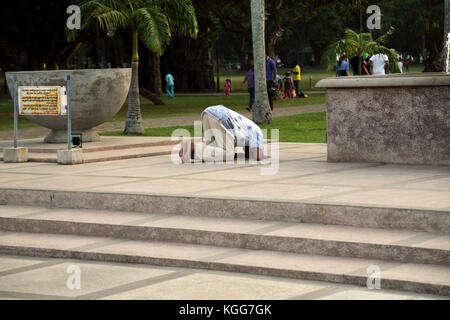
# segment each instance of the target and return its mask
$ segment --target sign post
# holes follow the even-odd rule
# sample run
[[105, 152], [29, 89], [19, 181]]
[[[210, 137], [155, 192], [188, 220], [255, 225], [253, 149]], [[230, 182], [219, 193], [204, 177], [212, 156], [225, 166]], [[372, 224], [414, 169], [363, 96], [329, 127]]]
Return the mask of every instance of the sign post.
[[20, 163], [28, 161], [28, 148], [24, 147], [19, 148], [17, 143], [18, 137], [18, 83], [17, 78], [18, 77], [14, 76], [13, 99], [14, 97], [14, 144], [12, 148], [4, 148], [3, 153], [3, 161], [6, 163]]
[[28, 148], [17, 148], [18, 133], [18, 115], [67, 115], [67, 149], [62, 150], [58, 150], [58, 163], [65, 164], [75, 164], [82, 163], [82, 153], [81, 149], [72, 149], [71, 111], [71, 81], [69, 74], [66, 79], [66, 86], [18, 86], [17, 76], [14, 76], [14, 148], [4, 148], [4, 162], [24, 162], [28, 160]]
[[18, 77], [14, 76], [14, 148], [17, 148], [18, 122], [18, 103], [17, 90], [18, 92], [17, 83], [17, 78]]
[[70, 75], [67, 75], [66, 82], [66, 91], [67, 103], [66, 107], [67, 117], [67, 150], [57, 150], [57, 160], [58, 164], [70, 165], [83, 163], [82, 156], [82, 149], [78, 148], [72, 150], [72, 139], [71, 116], [71, 80]]

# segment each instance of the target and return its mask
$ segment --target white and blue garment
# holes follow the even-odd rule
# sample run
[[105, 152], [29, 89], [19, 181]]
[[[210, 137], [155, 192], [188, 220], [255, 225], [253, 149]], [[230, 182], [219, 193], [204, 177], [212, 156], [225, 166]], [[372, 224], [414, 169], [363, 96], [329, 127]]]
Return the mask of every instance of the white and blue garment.
[[222, 105], [218, 105], [209, 107], [203, 111], [209, 114], [217, 120], [221, 122], [222, 127], [232, 134], [235, 138], [235, 145], [240, 146], [249, 146], [249, 150], [257, 148], [263, 150], [263, 135], [261, 129], [254, 122], [234, 111], [227, 108]]

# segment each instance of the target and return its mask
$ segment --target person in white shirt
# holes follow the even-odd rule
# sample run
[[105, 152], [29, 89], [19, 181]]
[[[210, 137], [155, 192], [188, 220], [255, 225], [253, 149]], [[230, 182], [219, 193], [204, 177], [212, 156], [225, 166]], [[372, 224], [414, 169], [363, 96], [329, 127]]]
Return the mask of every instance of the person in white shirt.
[[403, 62], [402, 61], [398, 61], [398, 66], [400, 73], [403, 73]]
[[375, 75], [386, 75], [385, 68], [389, 66], [389, 58], [384, 54], [379, 53], [381, 54], [372, 55], [369, 62], [372, 68], [372, 74]]
[[265, 159], [263, 149], [263, 134], [259, 126], [249, 119], [222, 105], [218, 105], [209, 107], [202, 112], [202, 120], [204, 132], [204, 136], [206, 144], [200, 143], [194, 143], [194, 141], [184, 141], [181, 145], [179, 156], [183, 162], [189, 162], [192, 160], [201, 160], [204, 162], [213, 162], [232, 161], [236, 158], [235, 149], [236, 146], [243, 147], [245, 152], [245, 158], [251, 158], [259, 161]]

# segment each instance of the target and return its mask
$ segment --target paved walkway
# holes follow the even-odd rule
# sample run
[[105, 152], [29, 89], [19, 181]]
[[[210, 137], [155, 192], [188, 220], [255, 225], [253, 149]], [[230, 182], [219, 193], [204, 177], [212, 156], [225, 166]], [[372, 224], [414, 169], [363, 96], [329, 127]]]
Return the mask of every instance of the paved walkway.
[[[181, 93], [177, 94], [176, 92], [176, 96], [180, 97], [185, 96], [205, 96], [205, 93]], [[316, 91], [301, 91], [305, 94], [308, 95], [321, 94], [325, 94], [325, 90], [318, 90]], [[216, 92], [208, 93], [208, 95], [217, 96], [223, 96], [224, 94], [222, 91], [220, 92]], [[247, 92], [241, 91], [243, 92], [233, 92], [232, 95], [248, 95], [248, 92]], [[168, 97], [168, 95], [164, 93], [164, 97]]]
[[[450, 212], [450, 167], [440, 166], [393, 165], [376, 163], [328, 163], [326, 159], [326, 144], [280, 143], [279, 161], [266, 164], [188, 164], [180, 165], [172, 162], [170, 155], [68, 166], [40, 163], [0, 163], [0, 183], [8, 188], [50, 190], [142, 194], [232, 199], [279, 201], [292, 201], [306, 203], [434, 210]], [[266, 150], [270, 152], [270, 146], [266, 146]]]
[[[174, 126], [193, 125], [195, 120], [201, 120], [201, 114], [196, 114], [195, 115], [159, 118], [148, 118], [143, 120], [145, 128], [166, 127]], [[327, 106], [323, 104], [319, 104], [317, 105], [313, 105], [275, 108], [274, 117], [282, 116], [286, 116], [305, 113], [325, 111]], [[46, 136], [50, 131], [49, 129], [42, 127], [37, 127], [35, 128], [19, 129], [19, 139], [28, 139], [42, 137]], [[95, 128], [95, 130], [99, 132], [120, 131], [124, 129], [125, 121], [117, 121], [113, 122], [107, 122]], [[13, 140], [13, 131], [0, 131], [0, 141], [5, 140]], [[241, 113], [247, 117], [251, 118], [251, 114], [245, 110]]]
[[[146, 265], [97, 262], [74, 260], [39, 258], [0, 255], [0, 300], [19, 299], [45, 300], [50, 299], [108, 299], [121, 300], [125, 299], [162, 300], [272, 300], [376, 300], [380, 299], [397, 300], [449, 299], [445, 297], [382, 289], [378, 290], [370, 290], [363, 287], [315, 281], [282, 278], [245, 274], [182, 268], [175, 268]], [[72, 275], [68, 273], [69, 267], [80, 269], [80, 289], [69, 289], [67, 286], [68, 278]]]
[[[279, 163], [267, 164], [234, 163], [230, 164], [188, 164], [180, 165], [172, 162], [170, 156], [162, 156], [69, 166], [65, 166], [49, 163], [0, 163], [0, 197], [5, 189], [14, 189], [23, 206], [28, 199], [23, 199], [24, 190], [47, 190], [35, 193], [34, 197], [45, 200], [49, 198], [45, 191], [63, 191], [73, 194], [89, 193], [99, 195], [111, 195], [117, 199], [124, 194], [134, 203], [134, 195], [161, 195], [176, 196], [181, 199], [188, 198], [195, 204], [200, 200], [207, 206], [201, 210], [212, 210], [205, 199], [227, 199], [259, 200], [288, 203], [335, 205], [342, 207], [339, 211], [347, 216], [352, 212], [345, 210], [344, 206], [356, 206], [358, 211], [354, 216], [368, 207], [381, 208], [419, 209], [420, 221], [427, 219], [426, 215], [450, 215], [450, 167], [426, 166], [389, 165], [376, 163], [327, 163], [326, 158], [326, 144], [280, 143]], [[193, 269], [39, 258], [0, 256], [0, 299], [245, 299], [424, 299], [437, 297], [391, 290], [371, 290], [361, 287], [322, 282]], [[448, 234], [431, 234], [419, 232], [404, 240], [412, 246], [437, 247], [448, 246], [450, 239]], [[81, 290], [69, 290], [66, 285], [68, 277], [67, 268], [72, 265], [79, 267], [81, 272]], [[393, 263], [390, 270], [410, 275], [397, 263]], [[221, 255], [221, 259], [228, 262], [241, 258], [246, 259], [244, 255], [232, 257]], [[278, 224], [264, 230], [272, 233], [281, 228]], [[274, 169], [273, 174], [265, 175], [261, 169]], [[332, 268], [348, 268], [347, 264], [341, 263]], [[381, 242], [393, 240], [384, 234]], [[449, 279], [442, 271], [441, 281]], [[414, 276], [420, 277], [423, 272], [415, 271]], [[46, 242], [62, 243], [45, 238]], [[83, 243], [92, 249], [95, 244]], [[342, 237], [354, 237], [345, 232]], [[126, 247], [125, 243], [126, 253], [135, 252]], [[8, 235], [0, 235], [4, 242]], [[35, 209], [41, 211], [33, 214], [42, 214], [42, 208]], [[255, 260], [251, 253], [247, 258]], [[321, 233], [310, 229], [311, 233]]]

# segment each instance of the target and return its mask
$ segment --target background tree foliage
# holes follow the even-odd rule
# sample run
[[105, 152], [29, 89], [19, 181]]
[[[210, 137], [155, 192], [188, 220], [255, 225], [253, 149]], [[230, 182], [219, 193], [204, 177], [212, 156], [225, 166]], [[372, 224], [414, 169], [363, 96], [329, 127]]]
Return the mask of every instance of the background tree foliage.
[[[75, 42], [67, 42], [64, 33], [65, 23], [67, 18], [66, 9], [74, 1], [64, 0], [16, 0], [4, 3], [0, 12], [0, 66], [1, 70], [34, 70], [59, 68], [116, 67], [130, 66], [130, 44], [132, 40], [128, 32], [118, 30], [110, 37], [97, 24], [83, 30]], [[197, 40], [174, 34], [161, 57], [151, 52], [143, 44], [139, 46], [140, 63], [139, 76], [142, 85], [157, 93], [161, 93], [162, 80], [165, 73], [170, 72], [176, 77], [176, 91], [197, 91], [214, 88], [214, 76], [217, 57], [222, 70], [238, 63], [243, 70], [252, 56], [250, 10], [250, 0], [234, 0], [225, 1], [214, 0], [191, 0], [195, 8], [199, 31]], [[265, 0], [267, 50], [271, 56], [275, 55], [288, 67], [298, 60], [302, 66], [312, 65], [326, 67], [325, 53], [329, 45], [344, 37], [346, 28], [359, 33], [360, 11], [354, 0]], [[373, 38], [377, 39], [388, 31], [391, 26], [395, 28], [393, 34], [386, 39], [385, 46], [394, 49], [404, 56], [410, 56], [423, 63], [426, 70], [433, 70], [433, 62], [437, 61], [443, 46], [444, 22], [444, 2], [449, 0], [362, 0], [363, 14], [363, 33], [371, 33]], [[369, 31], [366, 27], [366, 8], [373, 4], [379, 5], [382, 13], [382, 30]]]

